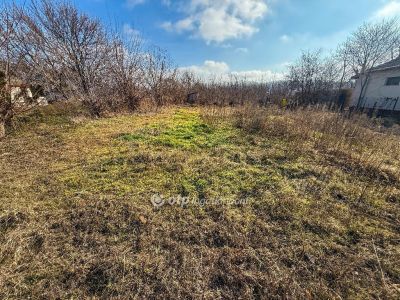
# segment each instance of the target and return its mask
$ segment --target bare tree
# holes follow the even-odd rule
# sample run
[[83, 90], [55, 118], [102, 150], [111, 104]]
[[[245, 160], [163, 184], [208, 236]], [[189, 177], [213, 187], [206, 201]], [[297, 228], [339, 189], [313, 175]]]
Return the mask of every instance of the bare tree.
[[[28, 5], [20, 6], [13, 4], [1, 6], [0, 16], [0, 136], [4, 136], [6, 125], [17, 112], [12, 97], [13, 90], [12, 83], [18, 81], [34, 86], [40, 86], [40, 90], [46, 91], [46, 96], [49, 100], [74, 99], [81, 101], [86, 105], [94, 116], [99, 116], [107, 109], [116, 110], [123, 107], [133, 110], [137, 108], [141, 99], [147, 96], [159, 107], [166, 102], [184, 102], [185, 85], [177, 79], [176, 72], [166, 52], [155, 46], [145, 53], [139, 36], [127, 38], [105, 29], [99, 21], [79, 12], [77, 8], [67, 0], [30, 0]], [[26, 104], [24, 108], [33, 107]]]
[[339, 85], [339, 89], [342, 89], [344, 86], [346, 81], [348, 81], [353, 74], [351, 68], [350, 61], [351, 57], [350, 54], [350, 50], [347, 46], [346, 48], [346, 43], [339, 45], [334, 56], [333, 55], [335, 61], [337, 61], [339, 73], [340, 73]]
[[109, 76], [110, 80], [109, 87], [115, 97], [110, 96], [110, 99], [114, 98], [114, 103], [111, 105], [116, 107], [115, 108], [123, 106], [130, 110], [134, 110], [138, 107], [140, 100], [144, 97], [142, 72], [143, 68], [143, 58], [144, 54], [142, 49], [143, 45], [142, 40], [137, 36], [129, 37], [125, 39], [116, 34], [112, 41], [111, 54], [108, 68], [109, 70]]
[[11, 77], [12, 51], [11, 49], [12, 39], [15, 35], [14, 23], [14, 19], [9, 6], [3, 5], [0, 12], [0, 57], [2, 65], [1, 68], [3, 69], [0, 73], [0, 138], [4, 137], [6, 133], [6, 124], [12, 117], [11, 90]]
[[[30, 102], [26, 94], [26, 89], [18, 89], [13, 87], [17, 80], [21, 80], [25, 77], [28, 77], [31, 71], [24, 63], [24, 53], [20, 51], [16, 46], [18, 42], [18, 32], [20, 27], [21, 21], [16, 12], [16, 6], [12, 3], [10, 4], [4, 4], [0, 8], [0, 138], [4, 137], [6, 133], [6, 129], [10, 126], [12, 118], [17, 114], [29, 109], [33, 106]], [[26, 105], [22, 106], [16, 104], [15, 100], [21, 97], [26, 98]]]
[[171, 60], [165, 51], [158, 47], [152, 47], [144, 56], [144, 62], [142, 72], [144, 80], [145, 87], [149, 95], [154, 102], [158, 106], [162, 106], [166, 100], [165, 97], [171, 87], [176, 76], [176, 71], [173, 67]]
[[33, 0], [27, 10], [20, 10], [20, 14], [23, 21], [23, 25], [19, 35], [19, 45], [26, 54], [26, 62], [37, 70], [47, 90], [57, 95], [67, 98], [74, 97], [86, 103], [93, 115], [99, 116], [101, 112], [103, 103], [98, 90], [103, 80], [108, 76], [106, 68], [110, 49], [106, 33], [99, 21], [79, 12], [72, 4], [65, 2], [42, 0]]
[[370, 75], [370, 71], [379, 64], [383, 63], [389, 60], [399, 48], [400, 35], [400, 31], [398, 19], [391, 19], [389, 20], [383, 20], [376, 23], [366, 23], [364, 24], [354, 32], [342, 46], [342, 52], [346, 59], [346, 62], [359, 77], [360, 75], [361, 85], [361, 90], [357, 105], [358, 108], [360, 106]]
[[296, 62], [289, 67], [289, 73], [287, 77], [293, 96], [296, 101], [297, 105], [306, 105], [319, 103], [319, 102], [331, 105], [333, 104], [339, 88], [340, 67], [339, 67], [335, 58], [331, 56], [323, 57], [321, 49], [314, 51], [305, 51]]

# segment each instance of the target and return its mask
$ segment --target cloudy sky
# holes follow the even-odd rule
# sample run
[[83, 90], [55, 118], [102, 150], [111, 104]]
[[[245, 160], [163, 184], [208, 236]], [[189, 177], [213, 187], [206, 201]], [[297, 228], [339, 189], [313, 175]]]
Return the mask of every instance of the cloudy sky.
[[302, 50], [320, 48], [327, 52], [345, 39], [347, 35], [365, 21], [400, 15], [400, 0], [225, 0], [75, 0], [76, 5], [91, 15], [100, 18], [107, 24], [117, 24], [126, 35], [139, 34], [147, 43], [156, 44], [167, 50], [178, 65], [202, 73], [221, 73], [234, 72], [251, 77], [269, 77], [278, 76], [285, 71], [285, 66], [296, 58]]

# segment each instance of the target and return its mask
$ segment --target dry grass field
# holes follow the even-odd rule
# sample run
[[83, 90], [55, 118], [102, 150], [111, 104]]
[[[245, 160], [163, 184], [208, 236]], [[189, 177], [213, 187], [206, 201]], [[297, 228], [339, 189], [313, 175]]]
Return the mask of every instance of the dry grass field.
[[[86, 118], [82, 108], [59, 104], [45, 107], [17, 119], [14, 132], [0, 142], [0, 299], [81, 299], [85, 298], [164, 299], [399, 299], [400, 295], [400, 139], [397, 128], [385, 129], [376, 122], [357, 116], [349, 119], [330, 112], [318, 110], [282, 111], [278, 109], [169, 107], [156, 112], [95, 119]], [[164, 196], [165, 204], [157, 208], [151, 202], [155, 194]], [[193, 200], [186, 203], [171, 203], [167, 199], [179, 196]]]

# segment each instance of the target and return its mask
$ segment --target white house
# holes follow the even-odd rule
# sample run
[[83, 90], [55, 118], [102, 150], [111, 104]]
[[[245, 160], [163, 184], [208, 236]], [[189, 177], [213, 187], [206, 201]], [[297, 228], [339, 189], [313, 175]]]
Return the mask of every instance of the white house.
[[375, 109], [384, 112], [400, 113], [400, 55], [398, 58], [373, 68], [368, 71], [369, 75], [362, 75], [355, 77], [357, 79], [354, 91], [352, 96], [351, 107], [357, 107], [363, 109]]

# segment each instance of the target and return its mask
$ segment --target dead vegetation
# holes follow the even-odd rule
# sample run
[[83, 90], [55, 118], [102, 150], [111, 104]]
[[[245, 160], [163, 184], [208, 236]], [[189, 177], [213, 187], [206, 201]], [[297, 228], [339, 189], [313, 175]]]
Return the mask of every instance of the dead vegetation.
[[[400, 149], [399, 126], [386, 128], [381, 120], [357, 115], [340, 114], [324, 107], [338, 108], [337, 94], [345, 85], [350, 66], [362, 73], [369, 65], [357, 66], [357, 36], [371, 29], [368, 24], [341, 48], [339, 60], [322, 60], [319, 52], [307, 52], [291, 67], [288, 80], [263, 84], [232, 77], [229, 81], [202, 81], [189, 74], [178, 74], [166, 52], [156, 47], [146, 50], [139, 39], [129, 40], [107, 31], [101, 23], [79, 12], [71, 3], [35, 0], [25, 7], [5, 6], [0, 15], [2, 75], [0, 79], [0, 138], [9, 133], [0, 143], [0, 299], [114, 298], [133, 299], [398, 299], [400, 295]], [[69, 100], [25, 113], [16, 111], [10, 95], [11, 82], [14, 77], [42, 86], [49, 95]], [[187, 205], [166, 205], [156, 210], [150, 200], [154, 194], [186, 197], [196, 200]], [[183, 103], [192, 91], [196, 95], [193, 108], [168, 106]], [[289, 110], [275, 107], [283, 98], [290, 98]], [[381, 28], [398, 28], [395, 21], [376, 25]], [[218, 204], [206, 201], [220, 198], [225, 200]], [[386, 58], [390, 49], [375, 61]]]
[[[397, 299], [400, 294], [400, 222], [399, 138], [396, 128], [386, 129], [359, 116], [351, 118], [316, 109], [285, 111], [271, 108], [263, 110], [250, 107], [230, 108], [166, 108], [158, 112], [97, 119], [81, 118], [81, 107], [70, 108], [60, 105], [40, 109], [20, 119], [14, 133], [0, 142], [0, 168], [4, 171], [0, 186], [0, 297], [4, 299], [31, 298], [69, 298], [198, 299], [376, 298]], [[244, 205], [189, 205], [184, 207], [167, 205], [155, 210], [150, 201], [154, 192], [167, 196], [180, 195], [198, 199], [221, 197], [229, 199], [249, 199]]]
[[[0, 139], [12, 130], [12, 119], [42, 103], [61, 101], [80, 101], [93, 118], [103, 117], [113, 113], [133, 112], [147, 104], [159, 108], [165, 105], [179, 105], [186, 102], [199, 105], [237, 106], [256, 104], [263, 107], [288, 101], [288, 107], [302, 107], [323, 103], [333, 109], [343, 109], [347, 105], [352, 72], [362, 74], [377, 64], [387, 60], [398, 52], [397, 44], [399, 39], [398, 20], [394, 19], [365, 24], [351, 34], [348, 40], [332, 55], [325, 57], [321, 51], [306, 51], [290, 66], [284, 79], [272, 82], [250, 81], [234, 73], [225, 74], [219, 78], [202, 78], [182, 69], [177, 68], [167, 52], [156, 46], [150, 46], [138, 35], [125, 35], [117, 28], [110, 28], [97, 19], [82, 12], [70, 1], [31, 0], [21, 3], [10, 1], [0, 5]], [[16, 90], [16, 84], [24, 87], [25, 92]], [[27, 95], [27, 89], [34, 93], [31, 97]], [[368, 44], [367, 52], [363, 44]]]

